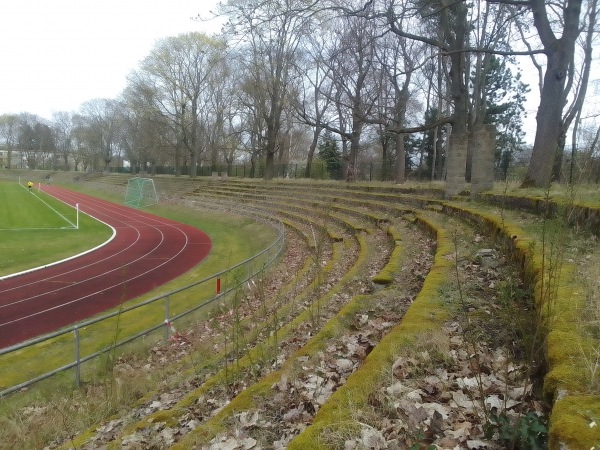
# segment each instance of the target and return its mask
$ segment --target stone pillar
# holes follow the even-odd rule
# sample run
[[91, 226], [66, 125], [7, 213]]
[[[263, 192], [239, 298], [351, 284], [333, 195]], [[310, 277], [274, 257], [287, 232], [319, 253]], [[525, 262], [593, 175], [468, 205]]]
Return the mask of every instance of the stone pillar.
[[446, 187], [445, 192], [445, 198], [450, 198], [459, 194], [464, 189], [465, 183], [465, 173], [467, 157], [468, 141], [468, 134], [451, 134], [449, 142], [449, 150], [447, 158]]
[[491, 125], [484, 125], [473, 132], [473, 136], [472, 149], [473, 147], [471, 174], [471, 196], [474, 197], [481, 193], [492, 189], [494, 182], [494, 164], [495, 142], [495, 128]]

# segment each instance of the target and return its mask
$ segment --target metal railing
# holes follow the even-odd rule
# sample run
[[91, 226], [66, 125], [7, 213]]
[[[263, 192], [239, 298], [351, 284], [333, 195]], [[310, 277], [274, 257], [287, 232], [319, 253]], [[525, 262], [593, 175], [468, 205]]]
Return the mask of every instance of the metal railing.
[[[251, 257], [231, 267], [183, 287], [101, 316], [93, 318], [45, 335], [0, 350], [0, 359], [5, 370], [12, 366], [1, 359], [14, 355], [13, 368], [22, 368], [23, 356], [16, 353], [31, 348], [40, 347], [36, 357], [56, 340], [65, 341], [69, 334], [73, 335], [73, 353], [70, 361], [41, 374], [0, 391], [0, 397], [10, 394], [43, 380], [70, 369], [75, 369], [75, 382], [79, 386], [81, 382], [81, 370], [82, 364], [163, 328], [165, 342], [169, 339], [173, 327], [173, 323], [207, 306], [240, 287], [262, 272], [276, 260], [284, 248], [285, 238], [284, 225], [278, 219], [255, 212], [243, 211], [236, 207], [235, 214], [250, 215], [256, 220], [274, 228], [277, 232], [277, 237], [271, 244]], [[150, 327], [137, 331], [123, 339], [117, 341], [118, 332], [118, 320], [132, 314], [132, 318], [138, 317], [148, 308], [156, 309], [160, 301], [164, 310], [164, 319]], [[86, 354], [85, 349], [93, 346], [92, 326], [105, 324], [111, 320], [117, 320], [117, 328], [114, 341], [109, 345], [97, 350], [91, 350]], [[198, 303], [191, 307], [189, 298], [198, 296]], [[81, 334], [89, 334], [87, 342]], [[187, 298], [178, 302], [179, 296]], [[62, 343], [62, 349], [68, 344]]]

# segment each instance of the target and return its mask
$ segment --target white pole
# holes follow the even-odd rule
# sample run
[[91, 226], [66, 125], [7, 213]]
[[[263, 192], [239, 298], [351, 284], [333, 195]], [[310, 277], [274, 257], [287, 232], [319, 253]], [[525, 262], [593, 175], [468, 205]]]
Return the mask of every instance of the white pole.
[[79, 205], [80, 204], [76, 203], [76, 229], [79, 229]]

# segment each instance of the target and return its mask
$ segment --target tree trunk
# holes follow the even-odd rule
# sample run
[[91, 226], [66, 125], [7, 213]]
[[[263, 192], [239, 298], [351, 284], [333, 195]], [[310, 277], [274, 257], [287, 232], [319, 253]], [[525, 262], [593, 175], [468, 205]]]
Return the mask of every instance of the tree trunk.
[[264, 179], [267, 180], [272, 180], [274, 177], [274, 157], [275, 153], [267, 150], [266, 155], [265, 166]]
[[569, 68], [573, 61], [576, 40], [580, 32], [579, 21], [582, 0], [568, 0], [567, 4], [563, 11], [563, 33], [560, 39], [555, 38], [546, 10], [546, 2], [542, 0], [529, 0], [534, 16], [534, 23], [544, 47], [548, 61], [540, 97], [540, 104], [536, 117], [537, 126], [532, 155], [528, 169], [522, 184], [522, 188], [532, 186], [546, 188], [550, 186], [553, 168], [561, 137], [565, 132], [562, 120], [562, 113], [566, 99], [565, 86]]
[[381, 135], [380, 142], [382, 151], [381, 156], [382, 154], [382, 161], [381, 168], [380, 181], [385, 181], [386, 179], [389, 154], [388, 148], [390, 147], [389, 142], [390, 141], [386, 138], [386, 134], [382, 127], [380, 130]]
[[568, 62], [564, 49], [557, 50], [548, 55], [548, 67], [545, 74], [538, 111], [536, 117], [537, 126], [532, 154], [528, 170], [522, 185], [524, 187], [532, 186], [546, 188], [550, 185], [552, 172], [558, 149], [560, 136], [564, 134], [562, 123], [562, 112], [564, 105], [564, 91]]
[[359, 147], [361, 131], [362, 126], [358, 124], [358, 130], [355, 129], [351, 134], [350, 147], [348, 158], [348, 163], [346, 171], [346, 181], [355, 181], [357, 173], [357, 163]]
[[396, 138], [396, 150], [395, 173], [395, 182], [398, 184], [403, 184], [406, 180], [405, 181], [406, 165], [406, 154], [404, 142], [404, 134], [398, 134]]
[[556, 153], [554, 162], [552, 166], [551, 182], [561, 182], [563, 164], [564, 160], [564, 154], [566, 142], [566, 133], [567, 127], [561, 119], [561, 128], [563, 131], [558, 138], [558, 143], [556, 147]]
[[310, 178], [311, 175], [312, 163], [314, 157], [314, 153], [318, 145], [318, 141], [322, 128], [318, 126], [314, 128], [313, 137], [307, 157], [307, 162], [305, 170], [305, 175], [304, 173], [305, 178]]
[[181, 158], [180, 156], [181, 152], [179, 143], [178, 143], [175, 148], [174, 160], [175, 168], [175, 176], [177, 177], [181, 176], [182, 172], [181, 167]]
[[461, 190], [457, 187], [460, 179], [464, 180], [466, 168], [466, 143], [468, 104], [468, 93], [466, 80], [467, 76], [467, 58], [464, 50], [467, 36], [467, 7], [463, 4], [456, 4], [454, 8], [456, 15], [453, 31], [450, 27], [452, 23], [444, 14], [443, 27], [446, 38], [449, 42], [451, 51], [450, 58], [451, 65], [450, 70], [450, 91], [454, 104], [452, 127], [452, 137], [456, 137], [450, 140], [449, 154], [446, 155], [447, 169], [447, 182], [445, 194], [447, 198], [454, 196]]
[[198, 151], [196, 151], [190, 152], [189, 178], [194, 178], [197, 176], [198, 158]]
[[270, 116], [267, 125], [266, 148], [266, 154], [264, 178], [266, 180], [272, 180], [274, 176], [274, 165], [275, 155], [277, 151], [277, 140], [279, 133], [279, 124], [278, 117]]

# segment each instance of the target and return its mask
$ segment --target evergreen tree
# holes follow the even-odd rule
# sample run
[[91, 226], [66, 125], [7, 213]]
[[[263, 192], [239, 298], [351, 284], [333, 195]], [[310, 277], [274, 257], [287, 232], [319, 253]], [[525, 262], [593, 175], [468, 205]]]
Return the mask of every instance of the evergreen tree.
[[326, 131], [324, 136], [319, 145], [318, 150], [318, 155], [325, 163], [329, 174], [331, 178], [339, 178], [341, 173], [342, 165], [342, 157], [337, 145], [337, 141], [333, 137], [331, 131]]
[[419, 152], [421, 146], [422, 138], [417, 134], [404, 134], [405, 155], [406, 161], [405, 165], [407, 173], [411, 173], [418, 168]]
[[493, 124], [497, 131], [495, 159], [497, 169], [505, 180], [507, 172], [516, 152], [520, 151], [524, 144], [523, 138], [525, 134], [522, 128], [523, 119], [526, 115], [524, 108], [525, 96], [529, 90], [528, 86], [521, 81], [521, 74], [518, 70], [515, 76], [509, 66], [508, 68], [506, 58], [501, 59], [493, 57], [491, 61], [490, 68], [486, 75], [486, 114], [483, 123]]
[[[445, 155], [444, 152], [444, 141], [446, 138], [444, 127], [438, 127], [436, 136], [435, 128], [429, 129], [423, 133], [422, 138], [418, 140], [420, 145], [418, 166], [419, 170], [419, 178], [424, 179], [438, 179], [441, 175], [441, 171], [443, 167]], [[430, 125], [439, 119], [440, 114], [436, 107], [431, 107], [425, 111], [424, 118], [425, 125]]]

